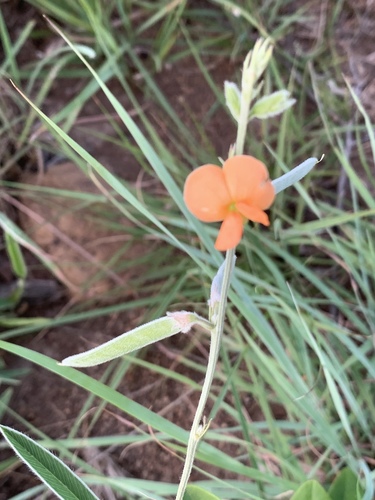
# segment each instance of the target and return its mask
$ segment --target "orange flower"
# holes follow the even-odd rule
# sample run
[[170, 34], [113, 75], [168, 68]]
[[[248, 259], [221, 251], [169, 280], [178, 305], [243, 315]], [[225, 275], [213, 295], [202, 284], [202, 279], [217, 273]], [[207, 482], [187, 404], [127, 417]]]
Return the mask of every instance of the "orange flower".
[[184, 199], [188, 208], [194, 216], [204, 222], [214, 222], [223, 221], [214, 247], [220, 251], [225, 251], [236, 247], [241, 239], [245, 222], [249, 220], [268, 226], [270, 221], [264, 210], [270, 207], [275, 197], [275, 190], [269, 178], [266, 166], [254, 157], [242, 155], [232, 157], [225, 161], [222, 168], [211, 164], [204, 165], [191, 172], [185, 181]]

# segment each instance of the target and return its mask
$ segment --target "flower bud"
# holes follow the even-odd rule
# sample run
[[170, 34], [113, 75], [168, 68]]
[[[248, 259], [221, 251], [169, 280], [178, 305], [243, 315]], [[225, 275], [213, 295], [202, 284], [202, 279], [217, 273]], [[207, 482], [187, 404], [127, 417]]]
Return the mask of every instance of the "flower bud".
[[245, 59], [243, 67], [242, 84], [242, 90], [246, 91], [247, 86], [252, 88], [264, 72], [269, 62], [272, 55], [273, 49], [270, 39], [265, 39], [259, 38], [256, 42], [252, 51], [249, 52]]

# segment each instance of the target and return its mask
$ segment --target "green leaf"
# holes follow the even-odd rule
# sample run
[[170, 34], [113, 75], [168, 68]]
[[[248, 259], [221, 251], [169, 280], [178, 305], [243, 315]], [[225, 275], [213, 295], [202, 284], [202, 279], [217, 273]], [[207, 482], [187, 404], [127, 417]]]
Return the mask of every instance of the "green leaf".
[[124, 355], [171, 336], [180, 332], [186, 333], [195, 325], [199, 325], [206, 329], [210, 330], [215, 326], [194, 312], [178, 311], [179, 312], [167, 313], [167, 316], [157, 319], [142, 325], [111, 340], [99, 346], [80, 354], [74, 355], [64, 359], [60, 365], [76, 367], [85, 367], [94, 366], [108, 361]]
[[[332, 500], [354, 500], [358, 498], [362, 498], [363, 494], [363, 490], [359, 484], [358, 478], [351, 469], [347, 467], [340, 471], [330, 487], [328, 491]], [[358, 489], [359, 497], [357, 494], [357, 486], [358, 484]]]
[[300, 486], [290, 499], [293, 500], [331, 500], [331, 498], [321, 485], [315, 480], [308, 480]]
[[0, 430], [6, 440], [16, 453], [45, 484], [60, 498], [64, 500], [99, 500], [78, 476], [77, 476], [59, 459], [50, 452], [25, 435], [15, 430], [5, 426], [0, 426]]
[[268, 95], [263, 97], [256, 102], [252, 108], [250, 112], [250, 119], [255, 118], [264, 119], [281, 114], [283, 112], [293, 105], [297, 101], [290, 97], [290, 92], [286, 90], [281, 90]]
[[22, 253], [19, 243], [7, 232], [5, 230], [5, 241], [7, 253], [11, 262], [13, 272], [18, 278], [25, 279], [27, 276], [27, 269]]
[[186, 491], [184, 495], [183, 500], [221, 500], [217, 496], [207, 491], [200, 487], [193, 485], [188, 485]]
[[233, 82], [225, 81], [224, 84], [224, 92], [226, 104], [230, 111], [233, 117], [237, 122], [239, 121], [241, 105], [241, 93], [237, 85]]
[[181, 326], [176, 320], [171, 317], [163, 317], [140, 326], [113, 339], [99, 346], [84, 352], [64, 359], [60, 365], [75, 367], [88, 367], [97, 365], [119, 357], [173, 335], [181, 331]]

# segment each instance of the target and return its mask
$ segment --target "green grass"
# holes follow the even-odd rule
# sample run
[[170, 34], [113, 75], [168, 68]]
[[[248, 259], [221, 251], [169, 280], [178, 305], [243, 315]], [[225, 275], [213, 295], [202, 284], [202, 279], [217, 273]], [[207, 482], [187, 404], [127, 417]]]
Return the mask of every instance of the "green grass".
[[[272, 223], [269, 232], [248, 227], [241, 245], [228, 308], [226, 334], [212, 395], [213, 417], [219, 412], [234, 423], [229, 429], [211, 428], [200, 450], [200, 468], [209, 463], [238, 475], [238, 480], [224, 480], [208, 475], [202, 485], [221, 498], [267, 498], [298, 487], [305, 479], [317, 477], [330, 484], [338, 470], [347, 465], [363, 479], [368, 499], [374, 477], [368, 459], [374, 446], [372, 423], [375, 411], [372, 384], [375, 374], [373, 351], [375, 275], [374, 222], [375, 211], [373, 165], [375, 146], [372, 121], [354, 93], [341, 78], [334, 34], [345, 5], [333, 2], [323, 36], [315, 46], [293, 55], [284, 40], [314, 15], [307, 7], [288, 14], [288, 2], [241, 2], [242, 17], [230, 14], [235, 3], [216, 0], [204, 7], [186, 2], [110, 2], [105, 10], [100, 2], [30, 2], [62, 24], [69, 39], [80, 44], [83, 57], [92, 48], [97, 56], [86, 65], [66, 46], [52, 48], [47, 57], [19, 66], [17, 58], [29, 37], [57, 37], [48, 24], [37, 31], [32, 21], [14, 39], [2, 20], [2, 42], [6, 56], [1, 67], [2, 76], [12, 78], [32, 103], [27, 103], [13, 89], [2, 107], [1, 140], [10, 143], [0, 174], [6, 175], [16, 163], [42, 148], [64, 155], [89, 175], [92, 171], [110, 186], [110, 194], [81, 193], [26, 186], [3, 179], [0, 186], [13, 196], [39, 197], [49, 204], [59, 197], [98, 210], [101, 222], [120, 234], [130, 234], [119, 222], [124, 215], [134, 222], [129, 244], [147, 238], [159, 242], [142, 259], [126, 260], [126, 244], [110, 262], [113, 272], [140, 264], [145, 272], [130, 283], [142, 296], [122, 303], [120, 286], [103, 299], [116, 299], [116, 304], [97, 307], [88, 299], [60, 318], [44, 320], [43, 329], [135, 308], [148, 321], [179, 305], [198, 303], [197, 311], [204, 316], [209, 284], [222, 257], [212, 248], [216, 229], [195, 220], [184, 207], [181, 190], [188, 170], [216, 157], [210, 126], [215, 114], [222, 110], [221, 84], [211, 72], [214, 65], [228, 63], [227, 79], [239, 81], [241, 59], [258, 35], [271, 35], [276, 43], [275, 55], [266, 79], [266, 88], [275, 90], [287, 85], [298, 103], [280, 119], [270, 120], [248, 134], [247, 151], [265, 161], [273, 178], [310, 156], [327, 156], [301, 184], [279, 194], [271, 211]], [[132, 499], [137, 491], [152, 498], [171, 498], [176, 486], [133, 478], [109, 478], [77, 457], [75, 451], [83, 446], [103, 447], [145, 443], [152, 439], [148, 432], [102, 437], [90, 435], [83, 443], [77, 437], [81, 415], [91, 407], [94, 393], [103, 400], [92, 419], [92, 426], [109, 401], [153, 428], [158, 440], [183, 456], [187, 434], [178, 424], [132, 402], [117, 392], [119, 382], [134, 365], [181, 383], [181, 391], [198, 390], [196, 381], [203, 377], [205, 361], [186, 351], [180, 358], [181, 367], [196, 375], [191, 378], [133, 356], [108, 367], [101, 383], [82, 373], [57, 366], [52, 360], [15, 345], [2, 343], [3, 348], [29, 359], [87, 389], [88, 396], [67, 439], [52, 440], [16, 415], [12, 415], [48, 448], [56, 450], [66, 462], [82, 469], [89, 485], [106, 485]], [[107, 139], [121, 145], [163, 189], [149, 192], [117, 178], [70, 137], [70, 131], [84, 105], [101, 87], [118, 119], [112, 121], [114, 136]], [[203, 128], [198, 122], [196, 130], [183, 121], [180, 108], [172, 105], [157, 83], [164, 63], [178, 66], [190, 56], [216, 100]], [[78, 80], [82, 83], [76, 94], [49, 118], [41, 113], [53, 88]], [[32, 321], [1, 333], [2, 340], [41, 330], [40, 323]], [[143, 95], [155, 105], [166, 132], [162, 134], [143, 104]], [[253, 422], [244, 402], [249, 393], [256, 403], [262, 419]], [[347, 92], [347, 100], [331, 94], [324, 82], [330, 79]], [[236, 457], [213, 449], [217, 442], [236, 443]], [[346, 178], [346, 192], [339, 204], [339, 178]], [[28, 247], [37, 258], [42, 254], [31, 241]], [[282, 419], [274, 419], [275, 407], [283, 407]], [[141, 75], [139, 88], [134, 88], [133, 74]], [[348, 157], [348, 133], [355, 143]], [[151, 55], [145, 62], [140, 55], [139, 47]], [[198, 340], [206, 349], [208, 340], [202, 333]], [[113, 80], [118, 81], [116, 96], [110, 91]], [[123, 92], [129, 105], [124, 107], [120, 98]], [[54, 139], [48, 139], [42, 130], [48, 130]], [[237, 70], [232, 74], [231, 58]]]

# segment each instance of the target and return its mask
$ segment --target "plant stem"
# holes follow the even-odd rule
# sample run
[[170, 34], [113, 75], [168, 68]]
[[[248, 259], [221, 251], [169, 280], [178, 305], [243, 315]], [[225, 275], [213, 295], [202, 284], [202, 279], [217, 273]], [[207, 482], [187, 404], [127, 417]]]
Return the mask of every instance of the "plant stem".
[[247, 129], [249, 112], [252, 99], [253, 90], [254, 82], [252, 81], [242, 88], [241, 97], [241, 106], [240, 115], [238, 123], [236, 143], [235, 151], [236, 155], [242, 155], [243, 153]]
[[[207, 368], [201, 394], [189, 437], [186, 456], [183, 471], [177, 493], [176, 500], [183, 500], [184, 495], [192, 469], [196, 451], [199, 442], [209, 428], [210, 421], [206, 422], [203, 414], [209, 395], [214, 376], [222, 340], [227, 300], [231, 277], [234, 266], [235, 256], [235, 249], [231, 249], [226, 252], [225, 266], [220, 296], [220, 300], [216, 305], [210, 304], [210, 321], [215, 325], [211, 332], [211, 343]], [[254, 83], [254, 73], [252, 70], [253, 66], [248, 64], [251, 60], [251, 55], [249, 54], [249, 59], [244, 65], [244, 74], [247, 69], [247, 78], [243, 77], [242, 84], [240, 117], [238, 123], [235, 152], [236, 156], [243, 154], [250, 107], [253, 95]]]
[[[206, 423], [204, 419], [203, 414], [209, 395], [214, 376], [222, 339], [227, 301], [228, 294], [235, 255], [235, 248], [226, 252], [225, 266], [221, 294], [221, 298], [215, 313], [216, 319], [215, 326], [211, 331], [211, 343], [206, 374], [201, 394], [190, 433], [185, 461], [183, 471], [177, 493], [176, 500], [182, 500], [192, 469], [197, 447], [200, 440], [208, 429], [210, 422]], [[210, 317], [210, 321], [213, 320], [212, 316], [215, 312], [211, 311]]]

